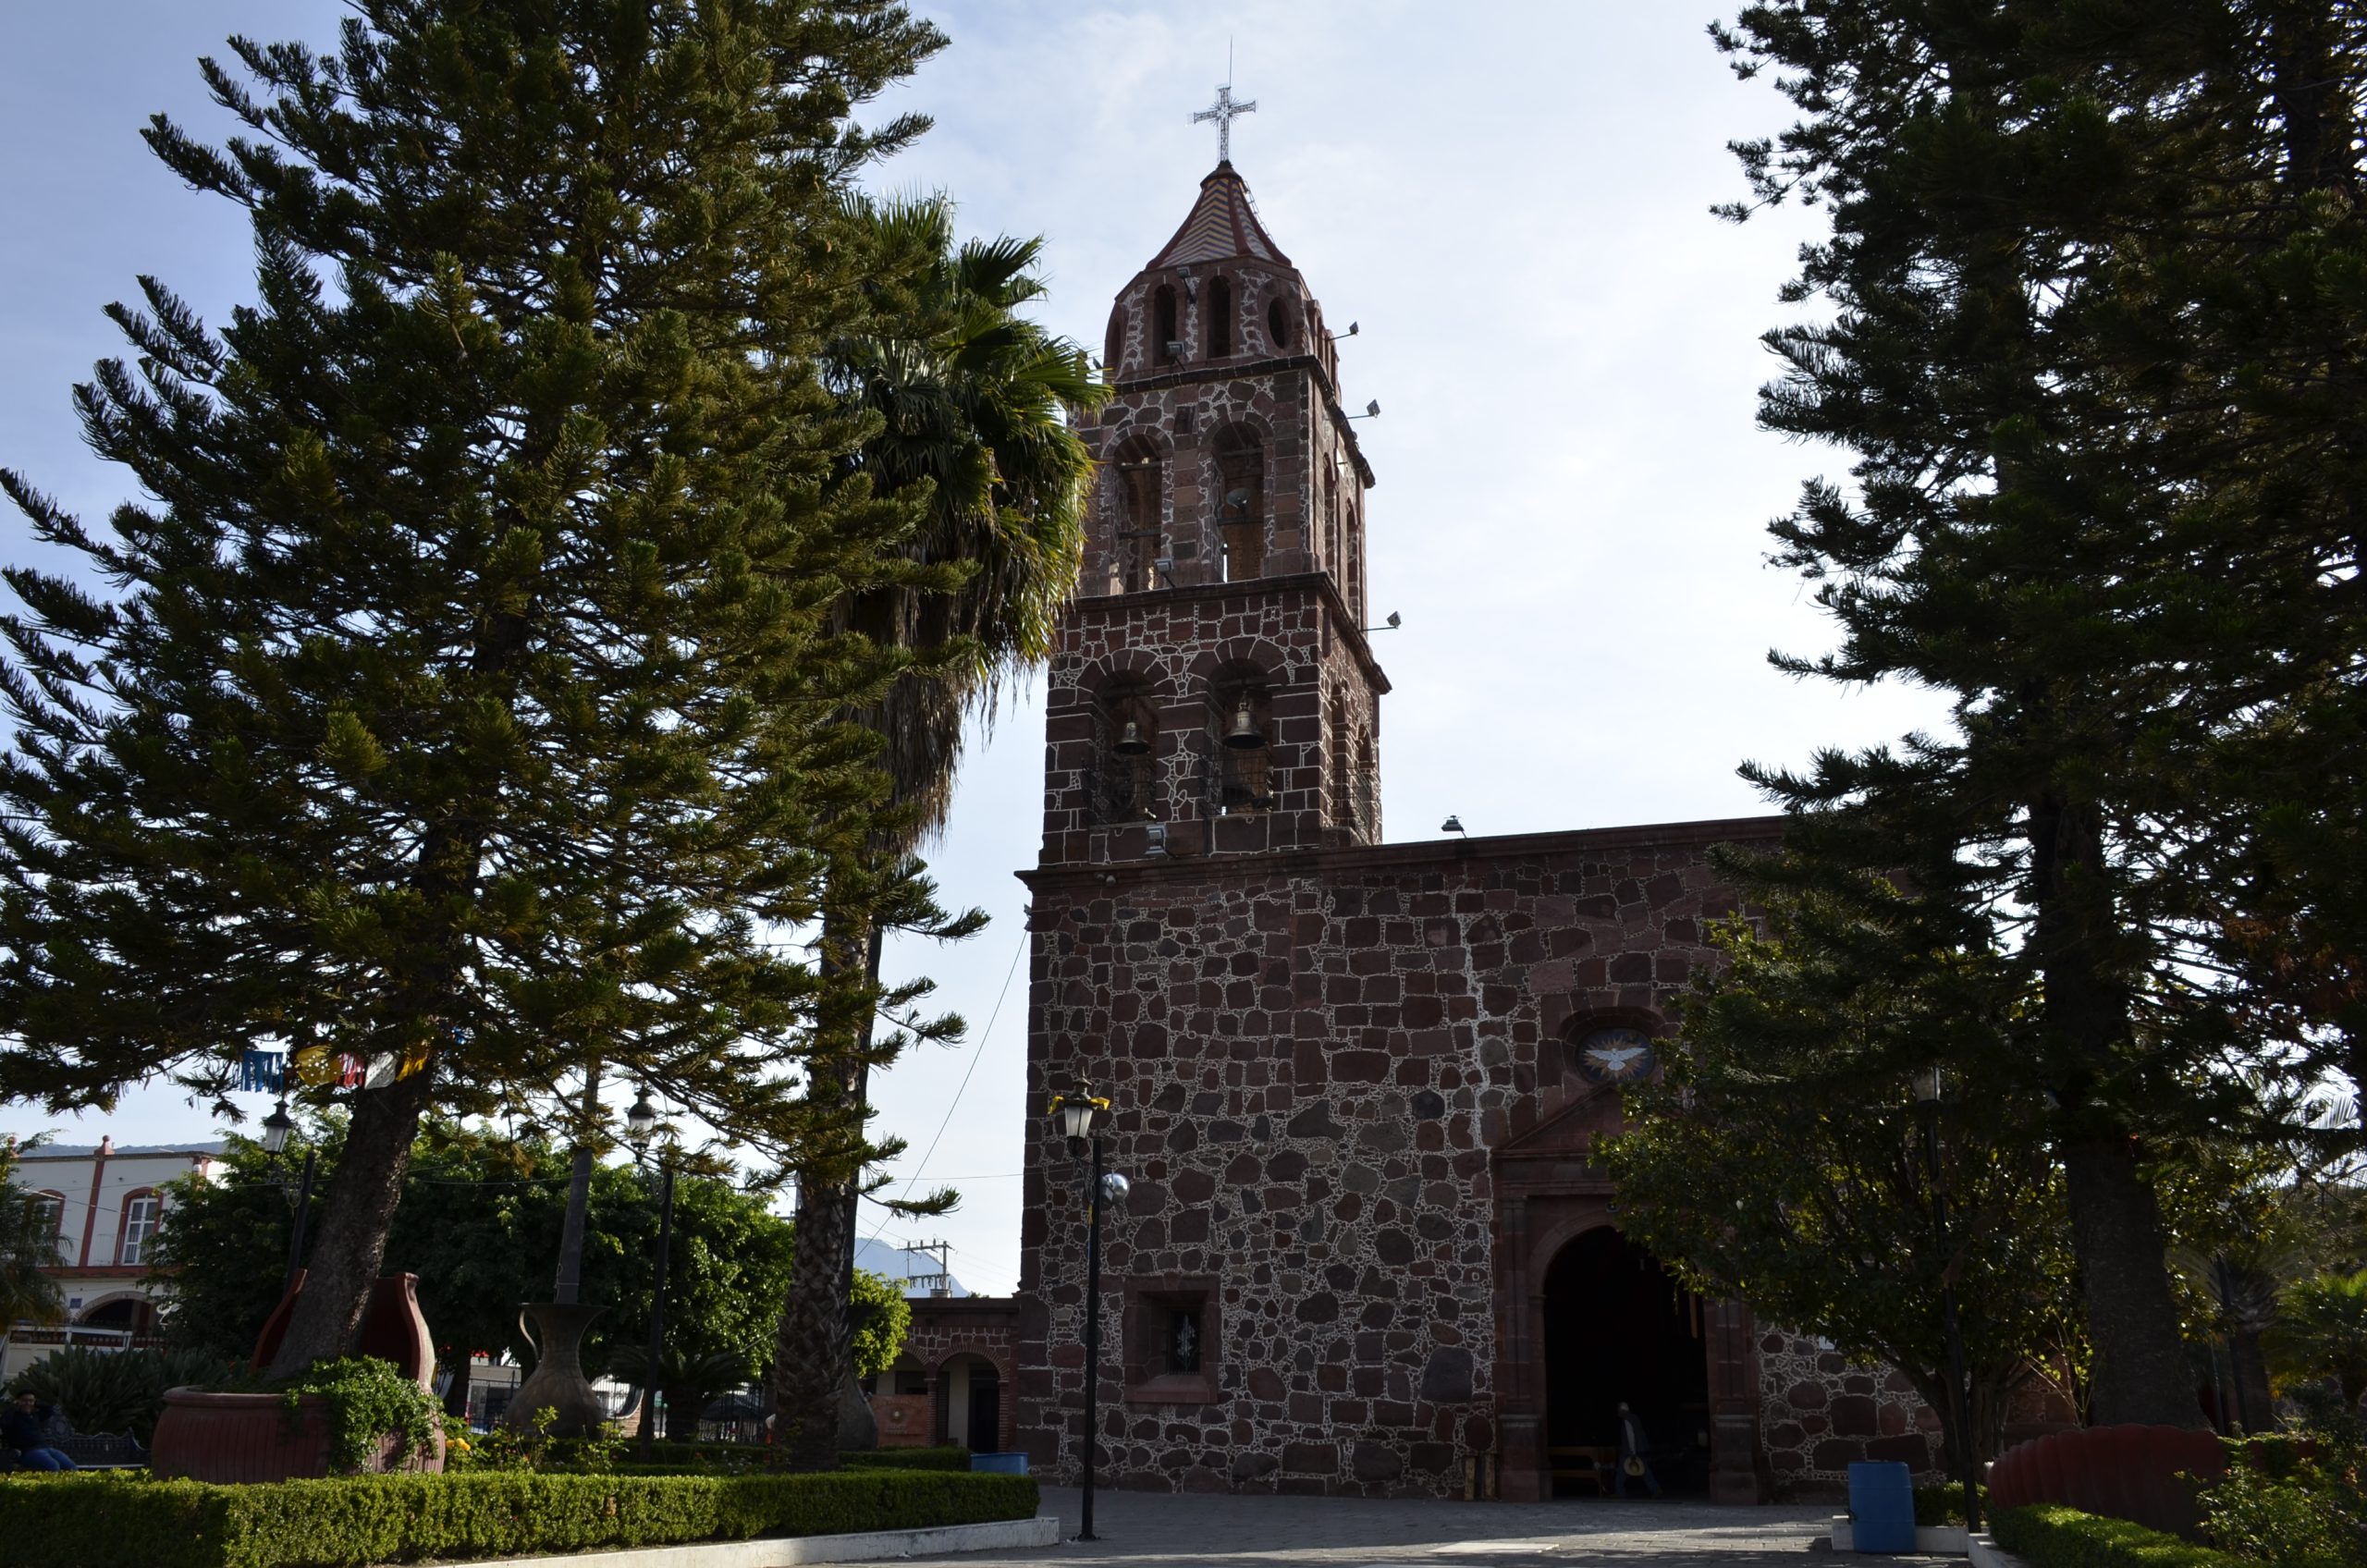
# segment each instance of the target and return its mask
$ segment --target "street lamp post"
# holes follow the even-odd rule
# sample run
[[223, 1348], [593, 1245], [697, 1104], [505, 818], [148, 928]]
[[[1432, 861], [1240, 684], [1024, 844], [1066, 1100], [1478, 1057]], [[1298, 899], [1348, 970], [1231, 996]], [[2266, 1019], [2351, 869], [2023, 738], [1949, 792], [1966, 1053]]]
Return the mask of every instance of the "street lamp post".
[[[660, 1229], [656, 1262], [652, 1315], [648, 1339], [639, 1447], [641, 1461], [646, 1465], [653, 1457], [670, 1247], [670, 1230], [674, 1206], [674, 1169], [662, 1145], [656, 1161], [660, 1182]], [[659, 1116], [644, 1087], [627, 1115], [628, 1135], [639, 1161], [646, 1153], [652, 1137], [659, 1129]]]
[[[282, 1299], [292, 1289], [301, 1266], [308, 1225], [310, 1199], [317, 1170], [318, 1149], [308, 1147], [293, 1206], [293, 1219], [288, 1256], [283, 1276]], [[263, 1145], [275, 1161], [285, 1149], [295, 1125], [288, 1111], [285, 1095], [263, 1123]]]
[[1942, 1179], [1939, 1124], [1943, 1083], [1942, 1072], [1935, 1066], [1923, 1070], [1916, 1078], [1917, 1107], [1931, 1191], [1934, 1237], [1942, 1262], [1943, 1309], [1948, 1362], [1950, 1403], [1955, 1406], [1954, 1424], [1962, 1472], [1968, 1532], [1977, 1533], [1981, 1526], [1979, 1493], [1979, 1466], [1974, 1451], [1971, 1393], [1963, 1351], [1956, 1291], [1945, 1267], [1948, 1240], [1948, 1219], [1944, 1185]]
[[1110, 1119], [1110, 1100], [1092, 1096], [1089, 1084], [1083, 1084], [1073, 1095], [1054, 1097], [1049, 1109], [1073, 1155], [1084, 1152], [1082, 1145], [1090, 1143], [1089, 1176], [1085, 1191], [1086, 1208], [1087, 1282], [1085, 1336], [1085, 1386], [1080, 1542], [1098, 1540], [1094, 1526], [1096, 1461], [1098, 1454], [1098, 1380], [1100, 1345], [1099, 1333], [1100, 1227], [1102, 1205], [1122, 1200], [1131, 1186], [1124, 1175], [1105, 1171], [1103, 1133]]

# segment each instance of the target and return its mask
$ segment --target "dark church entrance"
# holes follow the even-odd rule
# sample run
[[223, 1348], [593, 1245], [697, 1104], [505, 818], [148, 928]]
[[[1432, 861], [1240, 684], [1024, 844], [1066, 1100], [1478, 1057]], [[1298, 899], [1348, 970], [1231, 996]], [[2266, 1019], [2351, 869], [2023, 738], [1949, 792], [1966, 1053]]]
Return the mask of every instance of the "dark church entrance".
[[1710, 1455], [1709, 1379], [1702, 1301], [1678, 1284], [1658, 1262], [1607, 1225], [1586, 1232], [1561, 1248], [1546, 1275], [1543, 1319], [1547, 1392], [1547, 1440], [1554, 1496], [1608, 1494], [1618, 1438], [1616, 1405], [1624, 1400], [1641, 1417], [1650, 1438], [1652, 1466], [1665, 1491], [1699, 1494], [1708, 1491]]

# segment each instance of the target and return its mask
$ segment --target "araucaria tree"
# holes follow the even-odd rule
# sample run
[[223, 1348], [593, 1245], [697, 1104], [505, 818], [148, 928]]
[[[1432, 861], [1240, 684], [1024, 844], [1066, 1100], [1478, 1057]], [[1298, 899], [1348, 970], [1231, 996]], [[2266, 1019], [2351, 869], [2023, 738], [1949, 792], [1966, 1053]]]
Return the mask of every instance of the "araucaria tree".
[[[1748, 71], [1772, 65], [1802, 116], [1783, 137], [1739, 149], [1759, 201], [1808, 196], [1830, 205], [1831, 236], [1808, 249], [1791, 299], [1827, 300], [1832, 317], [1769, 335], [1786, 369], [1761, 405], [1767, 427], [1853, 450], [1852, 484], [1811, 484], [1797, 512], [1774, 525], [1782, 560], [1812, 580], [1843, 636], [1836, 652], [1787, 667], [1840, 681], [1907, 680], [1951, 694], [1956, 731], [1754, 776], [1794, 813], [1788, 854], [1758, 868], [1760, 885], [1862, 899], [1879, 876], [1899, 888], [1883, 921], [1933, 950], [1993, 961], [2012, 1003], [1993, 1038], [1956, 1061], [1960, 1081], [2048, 1107], [2033, 1128], [2059, 1159], [2094, 1360], [2095, 1420], [2192, 1424], [2201, 1420], [2165, 1262], [2165, 1223], [2149, 1167], [2191, 1133], [2237, 1131], [2256, 1104], [2236, 1070], [2289, 1071], [2336, 1010], [2357, 928], [2309, 848], [2355, 847], [2360, 697], [2361, 290], [2361, 15], [2338, 0], [1782, 0], [1746, 6], [1719, 38]], [[1951, 1048], [1936, 1036], [1862, 1065], [1900, 1074]]]
[[[828, 869], [859, 860], [886, 801], [870, 739], [843, 718], [912, 665], [833, 622], [849, 593], [959, 581], [906, 551], [919, 508], [877, 497], [852, 454], [869, 422], [821, 383], [816, 355], [860, 309], [843, 197], [854, 174], [923, 129], [910, 117], [865, 132], [849, 114], [940, 45], [939, 34], [883, 0], [356, 0], [335, 55], [233, 41], [245, 78], [207, 61], [206, 80], [249, 133], [217, 150], [157, 119], [147, 139], [176, 174], [251, 212], [259, 297], [216, 333], [156, 281], [114, 315], [137, 353], [77, 391], [88, 440], [145, 495], [92, 530], [14, 472], [0, 481], [45, 542], [78, 555], [107, 595], [19, 563], [0, 681], [18, 741], [0, 769], [0, 1095], [80, 1108], [157, 1076], [218, 1096], [250, 1046], [384, 1061], [384, 1087], [311, 1091], [348, 1103], [349, 1134], [277, 1371], [340, 1352], [356, 1325], [424, 1112], [532, 1111], [588, 1062], [647, 1083], [789, 1163], [805, 1140], [840, 1136], [849, 1110], [803, 1096], [818, 1023], [877, 1002], [862, 967], [822, 974], [791, 936], [818, 918]], [[928, 925], [925, 892], [901, 875], [838, 883], [835, 898]]]

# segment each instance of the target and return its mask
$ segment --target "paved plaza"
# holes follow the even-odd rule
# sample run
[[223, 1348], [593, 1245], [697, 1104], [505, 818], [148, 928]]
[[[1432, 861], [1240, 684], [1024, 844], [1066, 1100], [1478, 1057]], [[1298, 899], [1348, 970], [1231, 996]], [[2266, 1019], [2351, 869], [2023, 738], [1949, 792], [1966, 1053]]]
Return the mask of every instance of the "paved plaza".
[[1273, 1568], [1279, 1564], [1421, 1565], [1425, 1568], [1554, 1568], [1633, 1562], [1653, 1568], [1756, 1568], [1763, 1565], [1839, 1562], [1819, 1548], [1836, 1506], [1725, 1507], [1695, 1501], [1634, 1501], [1578, 1500], [1535, 1505], [1316, 1498], [1185, 1495], [1102, 1491], [1097, 1498], [1098, 1543], [1075, 1544], [1080, 1494], [1072, 1488], [1045, 1488], [1043, 1507], [1063, 1519], [1063, 1544], [1054, 1548], [929, 1559], [930, 1568], [994, 1563], [1045, 1564], [1049, 1568], [1092, 1568], [1098, 1564], [1207, 1564], [1213, 1568]]

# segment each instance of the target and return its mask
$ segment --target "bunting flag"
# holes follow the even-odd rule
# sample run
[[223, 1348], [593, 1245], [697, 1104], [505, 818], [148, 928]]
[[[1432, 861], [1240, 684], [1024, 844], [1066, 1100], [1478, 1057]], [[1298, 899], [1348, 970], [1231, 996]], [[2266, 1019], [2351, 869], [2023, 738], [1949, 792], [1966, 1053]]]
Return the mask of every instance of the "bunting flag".
[[432, 1047], [423, 1045], [399, 1057], [390, 1053], [365, 1058], [350, 1052], [334, 1052], [321, 1046], [307, 1047], [294, 1053], [289, 1064], [297, 1079], [307, 1086], [382, 1089], [425, 1068], [432, 1056]]
[[284, 1091], [286, 1056], [279, 1052], [258, 1049], [249, 1049], [243, 1052], [240, 1066], [240, 1090], [276, 1095]]

